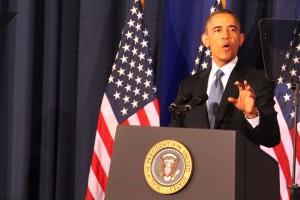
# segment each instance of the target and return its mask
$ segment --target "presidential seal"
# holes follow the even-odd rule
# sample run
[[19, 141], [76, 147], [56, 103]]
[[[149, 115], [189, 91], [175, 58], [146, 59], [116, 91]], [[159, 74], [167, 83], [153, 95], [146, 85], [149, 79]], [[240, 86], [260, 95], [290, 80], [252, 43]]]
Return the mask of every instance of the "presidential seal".
[[186, 147], [182, 144], [176, 141], [172, 140], [164, 140], [154, 145], [150, 150], [147, 155], [145, 159], [144, 168], [144, 172], [145, 178], [149, 186], [154, 190], [159, 193], [164, 194], [172, 194], [177, 192], [184, 188], [190, 179], [192, 174], [193, 165], [192, 160], [190, 153]]

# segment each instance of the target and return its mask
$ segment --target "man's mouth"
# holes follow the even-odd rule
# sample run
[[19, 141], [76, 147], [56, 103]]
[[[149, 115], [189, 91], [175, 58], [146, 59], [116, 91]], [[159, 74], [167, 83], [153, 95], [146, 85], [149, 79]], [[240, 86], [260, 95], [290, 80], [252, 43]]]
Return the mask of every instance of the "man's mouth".
[[229, 50], [230, 48], [230, 44], [224, 44], [223, 47], [224, 50]]

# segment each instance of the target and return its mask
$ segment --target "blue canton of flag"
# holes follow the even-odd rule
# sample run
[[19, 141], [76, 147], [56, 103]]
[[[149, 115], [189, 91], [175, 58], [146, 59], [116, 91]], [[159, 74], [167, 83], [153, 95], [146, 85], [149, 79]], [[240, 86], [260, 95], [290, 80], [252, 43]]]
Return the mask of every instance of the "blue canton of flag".
[[[209, 68], [207, 67], [211, 65], [211, 53], [209, 49], [207, 48], [201, 43], [199, 49], [198, 47], [198, 52], [193, 69], [191, 73], [192, 75], [203, 70]], [[213, 6], [211, 7], [210, 12], [211, 13], [213, 13], [218, 10], [222, 9], [222, 2], [221, 0], [217, 0]]]
[[293, 124], [293, 120], [295, 115], [295, 113], [293, 109], [293, 90], [291, 89], [290, 82], [291, 78], [294, 81], [298, 81], [300, 77], [300, 63], [299, 65], [300, 59], [300, 36], [299, 27], [297, 27], [294, 32], [294, 37], [293, 41], [291, 41], [289, 49], [286, 53], [285, 56], [285, 62], [281, 67], [281, 72], [277, 80], [276, 95], [279, 104], [283, 114], [286, 122], [289, 128], [292, 128]]
[[109, 78], [109, 83], [106, 92], [114, 113], [119, 123], [121, 123], [144, 106], [156, 98], [156, 88], [154, 85], [153, 67], [149, 45], [148, 32], [145, 26], [143, 18], [143, 13], [140, 12], [140, 4], [138, 0], [135, 1], [131, 10], [130, 8], [130, 13], [127, 17], [124, 28], [122, 32], [122, 38], [119, 44], [119, 49], [112, 68], [112, 72]]

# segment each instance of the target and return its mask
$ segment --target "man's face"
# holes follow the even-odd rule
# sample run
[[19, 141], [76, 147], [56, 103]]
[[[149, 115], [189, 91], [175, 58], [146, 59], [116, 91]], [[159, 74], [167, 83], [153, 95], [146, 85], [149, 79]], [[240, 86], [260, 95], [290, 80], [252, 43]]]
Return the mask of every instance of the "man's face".
[[217, 14], [211, 18], [208, 22], [206, 29], [206, 33], [202, 34], [202, 41], [205, 46], [210, 48], [214, 62], [220, 67], [221, 67], [228, 63], [236, 57], [238, 50], [239, 46], [243, 45], [244, 38], [244, 34], [240, 33], [240, 27], [238, 22], [235, 17], [230, 14], [223, 13], [221, 14]]

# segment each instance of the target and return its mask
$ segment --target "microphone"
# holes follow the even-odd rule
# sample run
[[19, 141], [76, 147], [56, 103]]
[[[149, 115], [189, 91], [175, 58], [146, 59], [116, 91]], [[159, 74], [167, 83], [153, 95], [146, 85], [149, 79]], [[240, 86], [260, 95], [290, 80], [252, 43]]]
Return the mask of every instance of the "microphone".
[[189, 93], [186, 93], [180, 96], [179, 97], [174, 103], [171, 103], [171, 104], [168, 109], [169, 109], [169, 112], [172, 112], [180, 105], [186, 104], [188, 102], [193, 98], [193, 94], [191, 92], [187, 92]]
[[187, 112], [193, 109], [193, 108], [206, 102], [208, 98], [208, 95], [206, 93], [202, 93], [202, 94], [198, 96], [193, 99], [187, 104], [186, 104], [183, 109], [186, 113]]

